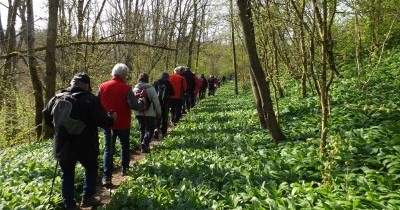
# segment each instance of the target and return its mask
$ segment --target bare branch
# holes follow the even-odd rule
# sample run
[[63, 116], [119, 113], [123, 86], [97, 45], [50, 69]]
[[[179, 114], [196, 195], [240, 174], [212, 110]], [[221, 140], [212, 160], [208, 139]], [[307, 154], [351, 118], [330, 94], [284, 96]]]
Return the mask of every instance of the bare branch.
[[[101, 42], [93, 41], [80, 41], [62, 44], [56, 45], [56, 48], [63, 48], [72, 46], [85, 45], [95, 46], [96, 45], [110, 45], [114, 44], [121, 45], [134, 45], [147, 46], [147, 47], [163, 49], [164, 50], [175, 51], [176, 49], [163, 46], [154, 45], [147, 43], [135, 41], [127, 41], [120, 40], [116, 41], [99, 41]], [[27, 53], [28, 50], [22, 50], [20, 51], [12, 52], [8, 54], [4, 55], [0, 55], [0, 59], [4, 59], [9, 58], [16, 56], [19, 56], [24, 53]], [[42, 47], [35, 48], [34, 51], [41, 51], [46, 50], [46, 46], [42, 46]]]

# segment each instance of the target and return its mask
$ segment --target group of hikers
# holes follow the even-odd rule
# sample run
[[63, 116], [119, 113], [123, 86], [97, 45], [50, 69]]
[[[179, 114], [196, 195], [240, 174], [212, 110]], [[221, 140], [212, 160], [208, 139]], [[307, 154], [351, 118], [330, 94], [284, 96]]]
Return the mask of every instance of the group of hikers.
[[[176, 67], [171, 75], [166, 72], [162, 73], [161, 78], [151, 84], [147, 73], [140, 74], [136, 85], [132, 86], [127, 83], [131, 80], [129, 68], [125, 64], [119, 63], [113, 67], [110, 80], [100, 84], [97, 96], [91, 93], [92, 89], [89, 76], [85, 73], [78, 73], [73, 76], [69, 87], [63, 90], [49, 101], [43, 112], [46, 123], [54, 129], [54, 145], [53, 149], [54, 155], [61, 168], [61, 188], [65, 209], [78, 209], [84, 207], [97, 206], [101, 204], [101, 199], [96, 195], [96, 182], [98, 170], [99, 141], [98, 136], [98, 127], [103, 128], [104, 141], [103, 170], [102, 185], [108, 187], [112, 187], [113, 153], [117, 136], [121, 146], [121, 175], [126, 177], [130, 159], [130, 152], [129, 148], [131, 121], [131, 110], [133, 110], [138, 122], [140, 133], [141, 152], [146, 153], [150, 152], [150, 142], [152, 138], [164, 138], [167, 134], [169, 115], [172, 124], [176, 125], [184, 114], [196, 105], [196, 99], [204, 99], [207, 91], [209, 96], [214, 95], [216, 90], [225, 79], [210, 75], [207, 80], [203, 73], [198, 78], [189, 67], [180, 66]], [[85, 174], [83, 186], [83, 197], [80, 204], [76, 203], [74, 195], [74, 175], [77, 162], [81, 163], [85, 170]]]

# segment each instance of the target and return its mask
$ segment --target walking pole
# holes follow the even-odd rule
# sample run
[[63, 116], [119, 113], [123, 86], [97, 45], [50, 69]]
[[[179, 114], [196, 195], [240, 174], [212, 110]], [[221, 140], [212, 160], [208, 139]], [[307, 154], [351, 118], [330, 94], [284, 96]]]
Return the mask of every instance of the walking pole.
[[52, 183], [50, 192], [49, 196], [48, 203], [50, 203], [50, 198], [51, 200], [54, 185], [57, 171], [59, 162], [57, 159], [56, 164], [53, 175]]
[[[116, 139], [115, 133], [113, 129], [111, 129], [111, 143], [110, 147], [111, 145], [110, 151], [111, 157], [110, 155], [111, 163], [111, 175], [113, 172], [113, 156], [115, 148], [113, 147], [115, 147], [115, 143]], [[110, 199], [112, 195], [112, 174], [111, 177], [111, 182], [109, 187]]]

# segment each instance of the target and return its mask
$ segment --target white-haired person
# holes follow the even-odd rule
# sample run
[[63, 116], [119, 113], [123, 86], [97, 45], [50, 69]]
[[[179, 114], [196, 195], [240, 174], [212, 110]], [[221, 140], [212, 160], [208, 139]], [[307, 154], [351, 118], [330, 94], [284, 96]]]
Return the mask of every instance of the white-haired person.
[[187, 90], [187, 84], [185, 79], [181, 74], [185, 69], [185, 67], [181, 66], [179, 66], [174, 69], [174, 73], [170, 76], [169, 80], [173, 88], [175, 94], [172, 96], [170, 96], [171, 108], [171, 121], [174, 125], [179, 122], [180, 119], [182, 115], [182, 107], [184, 98], [184, 94]]
[[131, 120], [131, 110], [134, 109], [136, 110], [138, 106], [137, 102], [132, 91], [132, 87], [126, 83], [130, 78], [130, 72], [128, 67], [125, 64], [119, 63], [113, 67], [111, 74], [111, 80], [102, 83], [99, 88], [98, 96], [103, 106], [107, 112], [116, 112], [118, 117], [114, 123], [113, 127], [104, 130], [104, 138], [105, 142], [103, 168], [103, 173], [102, 184], [110, 188], [112, 183], [111, 184], [113, 165], [113, 153], [116, 139], [118, 136], [121, 146], [121, 172], [123, 176], [125, 176], [129, 167], [130, 157], [129, 147]]

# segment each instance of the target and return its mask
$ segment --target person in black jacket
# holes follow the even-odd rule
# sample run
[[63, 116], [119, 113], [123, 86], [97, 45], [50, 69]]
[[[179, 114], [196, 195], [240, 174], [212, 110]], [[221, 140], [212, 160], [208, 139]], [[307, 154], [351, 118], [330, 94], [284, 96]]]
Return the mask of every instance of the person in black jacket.
[[161, 107], [161, 117], [156, 119], [156, 125], [155, 138], [158, 138], [159, 131], [161, 128], [161, 134], [164, 138], [167, 134], [168, 123], [168, 119], [170, 103], [170, 96], [173, 96], [175, 93], [173, 88], [169, 80], [169, 74], [166, 72], [164, 72], [159, 80], [155, 81], [153, 85], [157, 91]]
[[[116, 117], [115, 113], [106, 113], [99, 100], [96, 96], [91, 93], [90, 78], [86, 73], [76, 73], [70, 82], [71, 86], [62, 91], [66, 94], [74, 94], [76, 99], [72, 106], [70, 118], [83, 122], [85, 126], [83, 130], [80, 134], [70, 134], [64, 129], [55, 129], [54, 138], [53, 150], [55, 158], [59, 161], [62, 173], [61, 177], [62, 181], [61, 186], [63, 200], [67, 209], [78, 209], [74, 196], [74, 176], [76, 163], [79, 161], [85, 170], [85, 177], [83, 185], [83, 197], [81, 207], [95, 206], [100, 204], [100, 199], [95, 196], [96, 190], [96, 180], [98, 172], [98, 163], [97, 158], [99, 154], [99, 150], [98, 127], [107, 128], [111, 127]], [[49, 102], [43, 111], [45, 121], [49, 126], [53, 127], [54, 113], [53, 107], [55, 107], [56, 97], [53, 97]]]
[[209, 88], [208, 95], [208, 96], [215, 95], [215, 88], [216, 90], [215, 84], [215, 80], [213, 75], [210, 75], [208, 81], [207, 79], [208, 85], [208, 90]]
[[200, 78], [202, 82], [201, 89], [200, 87], [199, 99], [203, 99], [205, 98], [205, 94], [207, 89], [208, 84], [207, 80], [204, 75], [205, 74], [201, 74], [201, 77]]
[[194, 107], [195, 103], [195, 92], [196, 84], [195, 77], [193, 73], [190, 68], [191, 67], [186, 67], [186, 69], [183, 73], [184, 78], [186, 79], [187, 85], [187, 90], [185, 94], [185, 98], [186, 108], [189, 112], [190, 110], [190, 109]]

